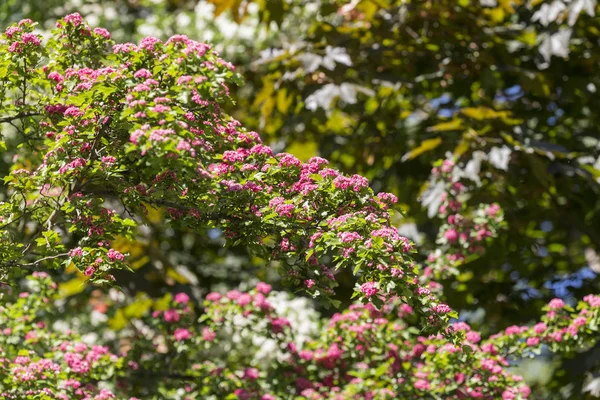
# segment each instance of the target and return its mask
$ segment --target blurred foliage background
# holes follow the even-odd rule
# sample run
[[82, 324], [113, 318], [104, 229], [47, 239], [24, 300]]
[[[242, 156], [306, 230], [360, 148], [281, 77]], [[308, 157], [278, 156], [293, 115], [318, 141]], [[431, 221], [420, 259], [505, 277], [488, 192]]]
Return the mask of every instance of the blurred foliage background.
[[[247, 83], [233, 91], [235, 102], [228, 111], [247, 127], [256, 130], [274, 150], [291, 152], [303, 160], [319, 154], [347, 173], [361, 173], [370, 179], [374, 190], [390, 191], [397, 195], [407, 215], [397, 225], [419, 245], [421, 261], [434, 247], [440, 221], [435, 217], [439, 200], [430, 172], [434, 161], [451, 156], [461, 163], [464, 176], [474, 184], [467, 204], [498, 202], [506, 212], [506, 229], [484, 255], [461, 266], [461, 275], [443, 282], [446, 301], [476, 328], [489, 335], [514, 324], [525, 324], [536, 319], [543, 304], [557, 296], [569, 301], [599, 291], [600, 252], [600, 94], [600, 8], [595, 0], [236, 0], [44, 0], [3, 0], [0, 4], [0, 23], [2, 27], [26, 17], [40, 22], [39, 31], [50, 30], [58, 17], [77, 10], [93, 25], [109, 28], [115, 40], [136, 42], [145, 35], [165, 39], [176, 33], [212, 43], [225, 59], [232, 62]], [[210, 290], [247, 284], [258, 278], [277, 285], [277, 276], [264, 260], [250, 259], [244, 249], [224, 249], [220, 231], [212, 230], [201, 236], [173, 230], [162, 223], [164, 216], [157, 212], [141, 241], [120, 243], [121, 251], [131, 253], [138, 274], [117, 276], [127, 293], [145, 292], [157, 297], [167, 291], [186, 290], [198, 298]], [[600, 356], [596, 347], [580, 354], [546, 355], [517, 365], [539, 399], [570, 399], [600, 397]], [[66, 301], [78, 302], [76, 294], [91, 289], [81, 285], [83, 277], [61, 276]], [[340, 291], [340, 299], [346, 299], [353, 285], [351, 275], [337, 277], [345, 289]], [[0, 161], [2, 171], [10, 168], [10, 159]]]

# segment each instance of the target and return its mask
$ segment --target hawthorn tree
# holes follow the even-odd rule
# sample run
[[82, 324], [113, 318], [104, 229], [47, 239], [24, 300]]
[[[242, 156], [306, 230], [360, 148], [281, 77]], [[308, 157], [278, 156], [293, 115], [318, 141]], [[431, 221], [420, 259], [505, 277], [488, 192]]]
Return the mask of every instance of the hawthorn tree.
[[[385, 188], [396, 195], [425, 240], [424, 246], [431, 250], [439, 227], [431, 201], [423, 208], [418, 196], [426, 185], [435, 195], [440, 187], [429, 183], [432, 162], [453, 152], [479, 188], [470, 192], [472, 206], [498, 201], [506, 211], [507, 231], [482, 257], [472, 257], [462, 269], [459, 288], [446, 281], [448, 301], [463, 311], [484, 310], [495, 330], [534, 319], [540, 306], [555, 295], [551, 282], [567, 279], [594, 262], [599, 243], [593, 228], [597, 223], [596, 200], [598, 193], [598, 144], [595, 131], [595, 88], [600, 84], [595, 70], [598, 38], [597, 2], [585, 0], [562, 1], [359, 1], [314, 2], [299, 0], [259, 2], [222, 1], [196, 2], [185, 1], [153, 3], [115, 0], [97, 4], [92, 0], [79, 10], [110, 27], [119, 38], [141, 38], [142, 32], [151, 31], [165, 40], [176, 31], [217, 42], [245, 77], [246, 87], [231, 90], [237, 105], [224, 107], [247, 127], [261, 131], [266, 144], [274, 144], [306, 160], [317, 153], [346, 173], [359, 173], [369, 178], [375, 191]], [[160, 270], [154, 261], [145, 263], [144, 272], [175, 275], [172, 265], [185, 265], [194, 274], [216, 281], [223, 258], [216, 245], [207, 249], [202, 238], [195, 237], [194, 260], [204, 259], [200, 268], [188, 256], [191, 250], [163, 232], [160, 242], [183, 251], [162, 252], [160, 246], [145, 246], [166, 268]], [[18, 19], [26, 12], [48, 20], [55, 10], [21, 2], [5, 13], [6, 18]], [[222, 21], [228, 17], [252, 33], [249, 39], [223, 37]], [[584, 278], [581, 288], [569, 288], [576, 298], [596, 289], [595, 280]], [[339, 276], [339, 293], [348, 294], [355, 283], [351, 275]], [[158, 235], [161, 228], [155, 222], [151, 233]], [[231, 268], [236, 278], [245, 272]], [[215, 3], [214, 14], [205, 3]], [[137, 18], [137, 32], [130, 23]], [[585, 276], [594, 276], [588, 267]]]
[[[194, 230], [215, 226], [223, 229], [230, 242], [242, 243], [258, 256], [281, 260], [280, 269], [284, 278], [327, 304], [335, 286], [333, 271], [347, 267], [362, 278], [357, 293], [365, 299], [365, 284], [383, 296], [399, 295], [419, 310], [434, 309], [439, 304], [417, 285], [415, 267], [411, 263], [412, 244], [390, 227], [391, 206], [397, 199], [387, 192], [374, 195], [365, 178], [357, 175], [347, 177], [328, 167], [326, 159], [315, 158], [304, 164], [288, 153], [274, 156], [270, 148], [262, 145], [257, 133], [245, 131], [238, 122], [221, 112], [220, 103], [226, 100], [234, 68], [211, 51], [209, 46], [176, 35], [164, 44], [156, 38], [145, 38], [140, 45], [111, 43], [106, 29], [89, 29], [78, 15], [73, 13], [60, 22], [54, 35], [44, 47], [27, 20], [6, 30], [4, 68], [16, 70], [3, 78], [3, 121], [14, 125], [20, 144], [7, 150], [14, 160], [12, 170], [5, 180], [10, 200], [2, 204], [3, 239], [0, 251], [3, 273], [26, 267], [72, 265], [97, 283], [110, 283], [112, 270], [127, 268], [126, 257], [110, 245], [118, 237], [132, 238], [151, 206], [166, 210], [172, 225]], [[443, 313], [421, 312], [433, 327], [447, 320]], [[381, 264], [391, 266], [384, 270], [371, 267]]]
[[[413, 245], [392, 226], [396, 196], [385, 193], [374, 194], [366, 179], [358, 175], [347, 176], [327, 166], [327, 160], [315, 157], [304, 163], [288, 153], [273, 154], [256, 133], [248, 131], [221, 109], [229, 99], [229, 86], [238, 79], [231, 64], [221, 59], [208, 45], [177, 35], [164, 42], [148, 36], [138, 44], [113, 44], [108, 30], [88, 27], [78, 13], [60, 19], [49, 39], [32, 32], [35, 24], [27, 19], [6, 29], [1, 40], [0, 122], [11, 127], [3, 130], [3, 155], [13, 163], [2, 190], [6, 200], [0, 204], [0, 264], [4, 293], [0, 314], [0, 391], [5, 398], [264, 398], [496, 398], [511, 399], [528, 398], [529, 388], [508, 369], [507, 355], [535, 353], [543, 344], [557, 351], [570, 351], [595, 344], [600, 305], [597, 296], [587, 295], [575, 311], [557, 299], [549, 303], [545, 317], [535, 326], [512, 327], [485, 340], [465, 323], [448, 324], [456, 314], [440, 300], [438, 276], [451, 276], [464, 259], [463, 249], [484, 253], [487, 240], [499, 235], [503, 213], [498, 204], [482, 204], [474, 214], [462, 214], [461, 194], [467, 190], [453, 160], [446, 160], [433, 170], [445, 189], [439, 213], [447, 222], [440, 232], [440, 252], [431, 256], [425, 269], [412, 261]], [[183, 292], [157, 300], [141, 295], [136, 300], [119, 297], [114, 272], [131, 268], [128, 255], [115, 248], [114, 243], [135, 240], [155, 212], [162, 213], [168, 225], [181, 232], [221, 229], [230, 245], [243, 245], [254, 256], [273, 261], [287, 287], [298, 289], [327, 306], [340, 306], [334, 299], [337, 271], [347, 269], [356, 277], [355, 305], [323, 322], [323, 333], [301, 340], [297, 326], [275, 308], [271, 285], [260, 283], [250, 290], [206, 294], [201, 307]], [[85, 284], [112, 289], [112, 299], [61, 310], [54, 279], [70, 269], [88, 278]], [[98, 314], [126, 315], [128, 328], [120, 330], [98, 321]], [[270, 356], [256, 356], [267, 339], [275, 349]]]

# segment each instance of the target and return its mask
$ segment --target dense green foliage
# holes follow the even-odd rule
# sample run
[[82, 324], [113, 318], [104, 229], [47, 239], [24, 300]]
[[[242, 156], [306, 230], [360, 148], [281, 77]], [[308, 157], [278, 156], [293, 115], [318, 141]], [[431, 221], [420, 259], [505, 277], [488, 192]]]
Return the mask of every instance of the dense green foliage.
[[[441, 284], [434, 292], [486, 336], [515, 324], [528, 324], [538, 320], [540, 308], [558, 294], [569, 302], [599, 290], [593, 271], [600, 271], [596, 253], [600, 247], [598, 198], [600, 171], [600, 145], [595, 112], [597, 99], [600, 27], [595, 0], [550, 1], [351, 1], [319, 2], [300, 1], [248, 2], [213, 0], [215, 17], [204, 2], [142, 2], [120, 1], [39, 7], [39, 2], [8, 2], [0, 7], [0, 18], [6, 22], [28, 17], [43, 21], [40, 28], [52, 29], [56, 17], [75, 10], [95, 16], [94, 25], [110, 27], [118, 39], [138, 41], [149, 32], [164, 39], [176, 33], [185, 33], [193, 39], [210, 39], [243, 77], [246, 86], [231, 89], [234, 102], [222, 105], [246, 127], [261, 132], [264, 141], [279, 150], [285, 149], [304, 161], [318, 154], [345, 173], [366, 175], [375, 193], [385, 189], [398, 197], [405, 216], [396, 215], [392, 222], [419, 244], [420, 252], [413, 257], [432, 271], [425, 279]], [[150, 211], [145, 230], [131, 242], [117, 237], [115, 247], [130, 255], [131, 265], [139, 273], [116, 272], [115, 276], [130, 297], [142, 290], [155, 296], [192, 287], [198, 297], [216, 288], [232, 288], [257, 276], [279, 287], [283, 283], [273, 271], [276, 263], [251, 255], [243, 245], [222, 249], [224, 238], [215, 230], [187, 230], [162, 224], [166, 215]], [[550, 382], [532, 380], [535, 397], [578, 398], [587, 372], [597, 371], [595, 350], [576, 355], [570, 351], [552, 359], [556, 368]], [[463, 248], [466, 257], [455, 264], [444, 256], [458, 253], [466, 241], [448, 243], [443, 234], [452, 228], [471, 236], [480, 207], [498, 203], [504, 221], [492, 226], [484, 251]], [[467, 222], [450, 223], [440, 208], [449, 183], [430, 171], [439, 159], [451, 159], [457, 164], [452, 173], [469, 189], [455, 195]], [[336, 299], [346, 306], [356, 283], [351, 267], [336, 274]], [[2, 125], [7, 146], [14, 149], [23, 139], [16, 131], [36, 128], [37, 119], [30, 119], [27, 127]], [[57, 276], [67, 294], [88, 293], [81, 275]], [[10, 156], [0, 161], [3, 177], [12, 169], [32, 167], [14, 165]], [[237, 22], [242, 27], [231, 36], [228, 32]], [[3, 106], [2, 116], [18, 112]], [[78, 304], [76, 295], [66, 300]], [[28, 245], [23, 236], [15, 241]]]

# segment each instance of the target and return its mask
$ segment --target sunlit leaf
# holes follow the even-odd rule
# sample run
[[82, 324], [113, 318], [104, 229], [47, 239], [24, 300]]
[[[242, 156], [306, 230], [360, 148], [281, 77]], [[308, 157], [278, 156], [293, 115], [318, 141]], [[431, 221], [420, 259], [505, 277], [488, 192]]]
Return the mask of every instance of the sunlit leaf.
[[438, 138], [427, 139], [421, 142], [421, 144], [416, 148], [405, 154], [402, 158], [403, 161], [413, 159], [424, 153], [432, 150], [439, 146], [442, 142], [442, 137], [436, 137]]

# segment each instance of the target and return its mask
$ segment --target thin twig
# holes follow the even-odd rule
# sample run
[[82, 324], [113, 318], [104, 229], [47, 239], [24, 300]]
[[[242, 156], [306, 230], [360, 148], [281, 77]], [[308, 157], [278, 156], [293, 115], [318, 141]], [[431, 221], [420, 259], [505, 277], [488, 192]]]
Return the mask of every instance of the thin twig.
[[16, 260], [12, 260], [0, 265], [1, 266], [19, 267], [24, 268], [31, 267], [35, 267], [41, 263], [45, 261], [52, 260], [58, 258], [65, 257], [69, 255], [69, 253], [61, 253], [52, 256], [48, 256], [29, 263], [26, 263], [22, 264], [17, 262]]
[[0, 118], [0, 123], [9, 123], [15, 120], [15, 119], [19, 119], [27, 117], [36, 116], [42, 115], [36, 112], [32, 112], [26, 113], [27, 112], [24, 112], [16, 114], [15, 115], [2, 118]]

